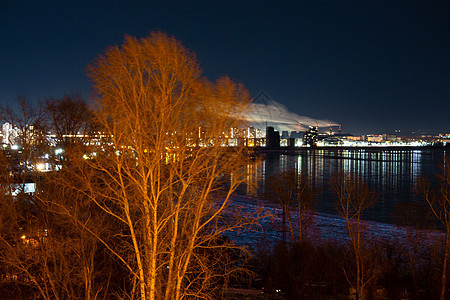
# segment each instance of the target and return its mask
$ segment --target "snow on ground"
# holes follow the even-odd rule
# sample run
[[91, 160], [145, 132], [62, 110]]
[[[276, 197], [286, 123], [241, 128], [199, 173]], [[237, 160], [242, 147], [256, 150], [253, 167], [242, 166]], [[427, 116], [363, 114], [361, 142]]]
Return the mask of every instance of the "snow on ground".
[[[265, 245], [269, 245], [283, 240], [282, 225], [282, 210], [278, 205], [262, 200], [240, 195], [235, 195], [226, 210], [225, 214], [232, 216], [237, 210], [249, 215], [259, 214], [260, 217], [256, 225], [249, 229], [236, 232], [234, 231], [226, 234], [240, 245], [245, 245], [251, 248]], [[345, 220], [338, 216], [316, 212], [312, 212], [310, 216], [312, 224], [306, 233], [309, 239], [319, 244], [329, 241], [340, 243], [346, 243], [348, 239]], [[401, 241], [408, 239], [408, 228], [394, 225], [370, 221], [362, 221], [364, 228], [364, 235], [366, 239]], [[425, 233], [426, 239], [433, 240], [443, 236], [440, 232], [428, 230], [420, 230], [419, 233]], [[297, 217], [294, 209], [292, 212], [293, 222], [298, 233]], [[289, 233], [286, 233], [285, 237], [289, 238]]]

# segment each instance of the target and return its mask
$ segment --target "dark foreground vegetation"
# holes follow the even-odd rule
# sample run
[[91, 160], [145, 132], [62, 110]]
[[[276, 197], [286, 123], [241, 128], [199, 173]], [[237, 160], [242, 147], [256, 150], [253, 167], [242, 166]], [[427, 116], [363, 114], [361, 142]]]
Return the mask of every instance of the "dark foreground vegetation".
[[290, 171], [274, 176], [269, 194], [272, 200], [279, 200], [282, 211], [280, 233], [283, 237], [281, 241], [270, 247], [260, 247], [253, 252], [250, 265], [255, 274], [254, 285], [277, 299], [447, 299], [448, 295], [448, 220], [450, 178], [449, 165], [442, 164], [442, 173], [437, 174], [439, 183], [432, 187], [425, 178], [419, 179], [418, 193], [422, 195], [422, 201], [398, 205], [394, 221], [401, 227], [402, 235], [385, 238], [380, 238], [367, 222], [361, 221], [361, 213], [375, 203], [377, 197], [356, 174], [336, 174], [329, 182], [336, 195], [335, 207], [338, 213], [345, 221], [348, 240], [318, 240], [307, 233], [314, 232], [314, 218], [297, 218], [302, 211], [299, 207], [311, 204], [311, 191], [303, 186], [305, 177]]
[[[432, 187], [423, 179], [420, 185], [420, 192], [442, 230], [441, 239], [430, 240], [417, 224], [414, 209], [404, 209], [403, 225], [407, 225], [407, 240], [377, 240], [360, 219], [363, 211], [375, 203], [376, 196], [356, 173], [338, 173], [329, 183], [336, 195], [336, 210], [345, 222], [348, 242], [310, 240], [308, 233], [315, 226], [310, 213], [314, 206], [315, 193], [304, 175], [288, 172], [274, 177], [267, 197], [279, 203], [282, 210], [281, 243], [269, 242], [252, 249], [238, 245], [227, 237], [227, 232], [243, 232], [267, 215], [264, 211], [235, 210], [231, 216], [224, 214], [238, 185], [246, 180], [248, 156], [241, 144], [228, 149], [230, 128], [238, 129], [243, 126], [241, 115], [249, 101], [248, 94], [242, 86], [225, 77], [212, 83], [203, 78], [194, 55], [173, 38], [161, 33], [152, 33], [149, 37], [139, 40], [128, 36], [122, 46], [110, 48], [88, 68], [96, 93], [90, 107], [77, 95], [50, 100], [39, 106], [32, 106], [23, 98], [19, 98], [19, 110], [3, 109], [1, 118], [13, 126], [2, 134], [8, 140], [0, 154], [0, 296], [4, 299], [327, 299], [444, 299], [448, 297], [447, 284], [450, 221], [448, 195], [450, 180], [448, 164], [444, 166], [440, 186]], [[34, 191], [29, 191], [28, 184], [34, 184]]]
[[[252, 258], [252, 266], [257, 275], [255, 285], [269, 295], [276, 295], [285, 299], [346, 299], [350, 298], [357, 299], [356, 290], [352, 285], [356, 272], [355, 256], [353, 251], [348, 245], [344, 245], [330, 241], [317, 245], [306, 240], [300, 243], [288, 244], [281, 243], [269, 250], [257, 251]], [[359, 299], [439, 299], [441, 269], [440, 260], [442, 249], [436, 249], [437, 245], [420, 245], [420, 249], [416, 254], [412, 249], [413, 245], [409, 245], [393, 241], [373, 240], [361, 249], [364, 256], [363, 262], [366, 266], [364, 270], [367, 280], [363, 292], [359, 295]]]

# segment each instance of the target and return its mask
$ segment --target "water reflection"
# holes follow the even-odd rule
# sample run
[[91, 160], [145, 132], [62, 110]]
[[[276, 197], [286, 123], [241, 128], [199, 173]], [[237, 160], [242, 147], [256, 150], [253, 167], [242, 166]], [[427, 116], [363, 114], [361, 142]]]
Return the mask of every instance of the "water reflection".
[[433, 180], [445, 153], [441, 150], [388, 150], [366, 149], [351, 150], [335, 149], [309, 149], [297, 155], [279, 154], [273, 153], [265, 155], [263, 160], [249, 163], [247, 168], [248, 172], [247, 181], [239, 188], [238, 192], [254, 197], [262, 198], [266, 189], [270, 176], [293, 168], [299, 173], [303, 171], [307, 174], [311, 187], [319, 191], [316, 209], [321, 212], [336, 214], [334, 207], [334, 196], [328, 186], [329, 178], [336, 172], [358, 173], [370, 187], [379, 194], [379, 199], [374, 208], [368, 211], [364, 218], [389, 223], [391, 223], [391, 214], [394, 210], [396, 204], [406, 202], [419, 200], [415, 193], [417, 185], [417, 178], [423, 175]]

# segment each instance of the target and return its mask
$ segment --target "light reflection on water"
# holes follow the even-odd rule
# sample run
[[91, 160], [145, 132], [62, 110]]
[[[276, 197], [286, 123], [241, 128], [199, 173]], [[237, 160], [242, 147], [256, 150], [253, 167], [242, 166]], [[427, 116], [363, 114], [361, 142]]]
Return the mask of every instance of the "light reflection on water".
[[316, 210], [323, 213], [336, 214], [334, 207], [335, 198], [329, 187], [329, 179], [334, 173], [343, 171], [352, 173], [357, 171], [367, 184], [378, 193], [379, 197], [375, 207], [367, 211], [365, 215], [366, 219], [388, 223], [392, 223], [392, 214], [397, 204], [412, 201], [419, 201], [420, 197], [416, 195], [418, 176], [425, 176], [432, 181], [436, 181], [435, 175], [440, 171], [439, 166], [445, 154], [445, 150], [388, 150], [366, 149], [349, 150], [337, 149], [309, 149], [299, 154], [289, 154], [271, 153], [265, 154], [263, 160], [249, 163], [247, 167], [248, 174], [246, 182], [239, 187], [237, 192], [252, 197], [263, 198], [270, 176], [292, 168], [299, 172], [304, 172], [308, 175], [312, 188], [318, 190]]

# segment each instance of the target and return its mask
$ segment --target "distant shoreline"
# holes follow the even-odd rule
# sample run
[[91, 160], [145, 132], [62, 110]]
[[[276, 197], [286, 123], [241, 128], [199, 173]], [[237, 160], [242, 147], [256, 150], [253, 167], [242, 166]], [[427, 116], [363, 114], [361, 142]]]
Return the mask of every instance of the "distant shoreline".
[[252, 150], [256, 153], [260, 154], [269, 153], [281, 153], [294, 154], [303, 153], [312, 150], [364, 150], [373, 152], [382, 151], [389, 151], [396, 150], [400, 151], [415, 150], [450, 150], [450, 146], [319, 146], [317, 147], [282, 147], [278, 148], [256, 147], [250, 147], [247, 149]]

